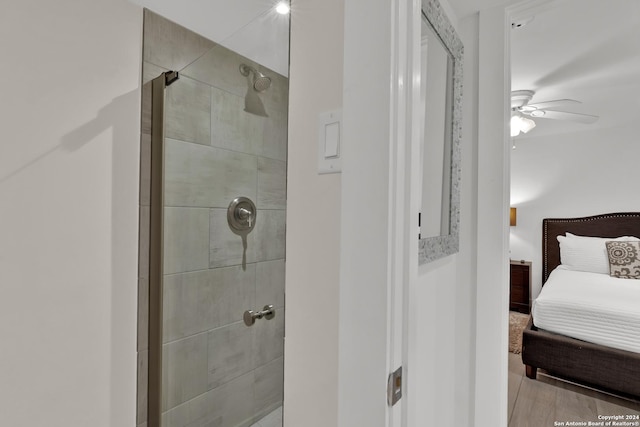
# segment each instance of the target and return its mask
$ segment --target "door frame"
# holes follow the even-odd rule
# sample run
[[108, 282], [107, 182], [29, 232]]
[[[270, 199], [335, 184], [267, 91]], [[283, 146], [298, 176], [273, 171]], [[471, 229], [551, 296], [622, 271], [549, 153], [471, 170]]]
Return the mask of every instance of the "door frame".
[[412, 201], [409, 188], [415, 143], [419, 130], [412, 119], [414, 104], [420, 99], [413, 80], [419, 73], [419, 59], [421, 1], [405, 0], [390, 0], [372, 3], [366, 0], [349, 0], [345, 5], [343, 128], [344, 141], [341, 210], [341, 236], [338, 419], [338, 426], [400, 427], [406, 418], [407, 382], [402, 380], [403, 399], [391, 407], [384, 398], [389, 374], [401, 366], [407, 379], [407, 314], [404, 308], [408, 302], [408, 286], [413, 264], [417, 270], [418, 249], [417, 229], [410, 224], [417, 224], [417, 210], [407, 208]]
[[[506, 351], [508, 336], [509, 274], [509, 228], [511, 139], [509, 135], [511, 74], [510, 33], [512, 20], [523, 14], [531, 14], [533, 10], [547, 7], [554, 0], [524, 0], [512, 5], [503, 5], [479, 11], [478, 50], [478, 220], [477, 247], [483, 249], [477, 251], [477, 274], [475, 396], [475, 426], [491, 425], [501, 427], [507, 427], [508, 389], [508, 355]], [[488, 390], [498, 390], [497, 394], [485, 392]]]

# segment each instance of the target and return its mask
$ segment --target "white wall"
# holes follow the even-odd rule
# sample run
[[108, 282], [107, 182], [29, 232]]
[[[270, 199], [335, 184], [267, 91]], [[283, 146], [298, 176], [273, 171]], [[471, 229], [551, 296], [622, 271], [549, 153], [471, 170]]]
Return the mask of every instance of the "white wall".
[[[315, 175], [315, 116], [341, 100], [333, 91], [341, 82], [338, 76], [327, 75], [321, 91], [309, 86], [312, 78], [338, 66], [339, 37], [334, 38], [325, 28], [337, 28], [337, 11], [328, 3], [326, 9], [315, 2], [312, 7], [319, 20], [301, 14], [298, 23], [294, 12], [292, 22], [287, 285], [287, 316], [285, 406], [285, 425], [326, 426], [385, 426], [383, 385], [388, 371], [385, 346], [388, 336], [386, 313], [388, 301], [386, 253], [379, 250], [386, 247], [389, 170], [388, 79], [380, 46], [390, 46], [390, 5], [367, 6], [368, 14], [361, 14], [363, 5], [353, 2], [346, 4], [344, 100], [344, 170], [341, 178]], [[463, 168], [461, 200], [460, 253], [416, 270], [413, 306], [416, 310], [415, 365], [405, 367], [411, 393], [404, 402], [410, 405], [410, 427], [424, 425], [493, 427], [506, 420], [506, 359], [506, 335], [498, 333], [498, 338], [479, 343], [481, 356], [496, 377], [488, 379], [479, 390], [488, 408], [475, 418], [476, 392], [476, 368], [476, 249], [478, 229], [483, 226], [485, 237], [499, 235], [505, 224], [498, 219], [489, 226], [477, 220], [478, 194], [478, 95], [479, 25], [477, 15], [462, 22], [459, 28], [465, 45], [465, 96], [462, 153]], [[492, 296], [506, 293], [506, 231], [504, 238], [485, 255], [499, 267], [488, 272], [484, 286]], [[488, 174], [485, 205], [490, 217], [503, 208], [491, 204], [506, 197], [501, 173]], [[484, 308], [493, 314], [484, 322], [492, 336], [501, 329], [500, 304], [506, 309], [506, 298], [497, 298]], [[316, 318], [305, 313], [322, 304], [331, 315], [340, 305], [339, 344], [335, 340], [334, 317]], [[504, 156], [485, 155], [485, 171], [503, 168]], [[500, 103], [497, 109], [498, 120], [486, 125], [500, 136], [505, 130]], [[488, 151], [504, 150], [503, 143], [485, 136]], [[307, 211], [317, 212], [313, 227], [309, 227]], [[343, 211], [341, 234], [335, 227], [340, 224], [334, 213]], [[301, 10], [311, 10], [311, 0], [304, 4], [297, 0]], [[342, 268], [338, 289], [335, 267]], [[495, 83], [499, 92], [505, 83], [497, 77]], [[495, 47], [496, 55], [504, 55], [501, 45]], [[342, 192], [342, 203], [333, 197]], [[338, 359], [340, 379], [335, 376]], [[333, 388], [332, 381], [339, 381], [339, 388]], [[340, 392], [340, 403], [332, 392]]]
[[[353, 425], [385, 426], [384, 391], [387, 372], [388, 261], [387, 231], [390, 219], [387, 217], [389, 199], [389, 58], [380, 54], [381, 46], [391, 46], [390, 3], [367, 5], [367, 14], [360, 13], [364, 5], [350, 2], [345, 12], [344, 169], [342, 175], [318, 176], [316, 173], [316, 114], [340, 105], [343, 99], [333, 91], [341, 88], [341, 75], [332, 74], [339, 69], [342, 34], [338, 32], [343, 5], [299, 0], [295, 3], [292, 15], [291, 88], [290, 93], [289, 173], [287, 234], [287, 335], [285, 352], [285, 425], [353, 426]], [[415, 271], [417, 287], [413, 304], [417, 310], [416, 365], [409, 367], [407, 380], [415, 385], [407, 397], [414, 411], [411, 425], [471, 425], [474, 405], [476, 187], [475, 186], [477, 151], [475, 151], [474, 98], [471, 98], [464, 113], [469, 113], [463, 146], [461, 253]], [[477, 47], [471, 49], [469, 82], [476, 80]], [[468, 33], [470, 43], [477, 35], [477, 23], [474, 20]], [[322, 75], [324, 83], [320, 89], [313, 84], [315, 76]], [[321, 306], [324, 316], [308, 315]], [[296, 15], [295, 4], [307, 14]], [[339, 326], [334, 313], [340, 308]], [[336, 214], [343, 210], [342, 225]], [[338, 266], [341, 270], [340, 278], [335, 275]], [[335, 340], [339, 328], [341, 341]]]
[[[470, 16], [458, 23], [458, 30], [465, 47], [463, 133], [461, 148], [462, 159], [460, 253], [419, 269], [417, 295], [419, 310], [418, 358], [425, 362], [418, 367], [420, 414], [418, 420], [427, 419], [426, 425], [465, 425], [479, 427], [507, 426], [506, 318], [506, 264], [507, 240], [505, 216], [502, 211], [508, 195], [504, 180], [508, 178], [508, 160], [505, 147], [506, 99], [508, 76], [504, 67], [505, 39], [505, 10], [501, 7]], [[454, 413], [450, 420], [440, 415]]]
[[[413, 390], [417, 395], [410, 398], [415, 402], [415, 425], [473, 426], [475, 369], [475, 353], [476, 249], [477, 160], [477, 140], [475, 115], [477, 102], [475, 91], [477, 76], [477, 16], [457, 22], [457, 31], [464, 44], [464, 87], [463, 128], [461, 144], [462, 167], [460, 201], [460, 250], [457, 254], [420, 267], [415, 278], [417, 315], [416, 322], [416, 376], [409, 379], [421, 385]], [[456, 414], [451, 417], [443, 417], [443, 414]], [[456, 17], [447, 9], [449, 16]]]
[[[4, 130], [0, 167], [0, 283], [3, 293], [0, 303], [0, 334], [3, 338], [0, 368], [0, 410], [3, 424], [14, 426], [134, 426], [135, 420], [137, 198], [142, 10], [122, 0], [62, 0], [55, 2], [12, 0], [3, 5], [0, 46], [5, 64], [11, 64], [1, 85], [0, 128]], [[343, 47], [343, 0], [296, 0], [292, 17], [291, 85], [288, 188], [286, 365], [285, 370], [285, 425], [338, 426], [338, 333], [340, 250], [341, 175], [316, 175], [316, 114], [342, 105]], [[473, 425], [474, 347], [476, 230], [487, 224], [476, 223], [476, 144], [473, 112], [478, 103], [466, 104], [460, 253], [420, 270], [418, 308], [426, 307], [421, 343], [425, 358], [417, 381], [424, 381], [424, 414], [443, 423]], [[375, 273], [382, 269], [372, 257], [370, 275], [376, 284], [369, 294], [362, 284], [343, 283], [342, 299], [368, 316], [357, 321], [347, 334], [368, 337], [367, 346], [346, 357], [354, 364], [363, 356], [359, 373], [371, 375], [371, 383], [349, 385], [343, 390], [363, 390], [382, 402], [386, 354], [380, 353], [379, 321], [369, 309], [387, 303]], [[356, 41], [363, 27], [375, 35], [360, 47], [373, 57], [388, 28], [376, 39], [373, 22], [389, 22], [383, 6], [372, 15], [362, 14], [354, 3], [350, 12], [356, 23], [349, 30]], [[351, 155], [360, 154], [369, 172], [379, 164], [384, 145], [376, 144], [374, 152], [353, 148]], [[385, 122], [373, 120], [367, 134], [352, 123], [351, 134], [362, 145]], [[371, 418], [381, 426], [380, 411], [355, 406], [353, 417]], [[460, 26], [468, 50], [477, 31], [473, 20]], [[500, 379], [483, 384], [492, 410], [496, 405], [495, 386]], [[348, 69], [353, 83], [361, 72], [381, 72], [364, 68]], [[349, 190], [354, 191], [363, 183], [350, 176]], [[475, 65], [468, 64], [469, 78], [476, 80]], [[381, 85], [389, 84], [372, 73], [369, 78]], [[493, 341], [476, 345], [495, 350]], [[384, 196], [376, 196], [374, 216]], [[362, 234], [376, 233], [364, 224]], [[489, 326], [500, 328], [490, 315]], [[374, 136], [378, 143], [386, 137], [379, 133]], [[494, 353], [475, 351], [483, 358]], [[495, 300], [486, 310], [501, 306]], [[495, 425], [477, 421], [476, 427]], [[357, 320], [360, 312], [350, 314]]]
[[541, 286], [542, 267], [541, 243], [542, 219], [549, 217], [574, 217], [594, 215], [603, 213], [633, 211], [639, 211], [637, 186], [640, 176], [637, 164], [640, 153], [635, 126], [631, 123], [626, 126], [550, 136], [536, 137], [534, 129], [526, 138], [516, 138], [516, 149], [511, 151], [511, 205], [517, 207], [517, 226], [511, 227], [510, 246], [512, 259], [533, 261], [532, 298], [537, 297]]
[[138, 176], [142, 10], [122, 0], [62, 0], [54, 2], [31, 0], [5, 0], [0, 18], [0, 51], [5, 65], [0, 97], [0, 128], [3, 132], [0, 153], [0, 343], [0, 424], [14, 427], [49, 426], [131, 426], [135, 425], [137, 272]]
[[291, 37], [288, 170], [286, 291], [285, 388], [284, 422], [286, 426], [325, 427], [338, 425], [338, 350], [341, 182], [341, 174], [317, 175], [317, 114], [342, 107], [344, 0], [295, 0], [291, 16]]
[[343, 163], [342, 182], [341, 219], [340, 311], [339, 336], [339, 394], [338, 427], [359, 426], [381, 427], [387, 425], [386, 384], [388, 372], [389, 318], [390, 290], [388, 284], [390, 273], [389, 236], [390, 230], [391, 152], [393, 146], [391, 92], [393, 87], [391, 53], [393, 44], [392, 33], [392, 1], [349, 0], [345, 2], [344, 55]]
[[458, 282], [455, 293], [457, 316], [455, 323], [456, 350], [455, 359], [456, 373], [454, 378], [456, 385], [454, 407], [460, 408], [462, 424], [472, 426], [475, 412], [475, 389], [476, 367], [475, 363], [476, 345], [476, 332], [477, 276], [478, 190], [477, 186], [478, 172], [477, 130], [478, 126], [477, 109], [478, 102], [476, 94], [478, 71], [478, 23], [477, 14], [460, 21], [460, 36], [465, 46], [465, 75], [464, 82], [465, 98], [463, 106], [464, 129], [461, 147], [461, 158], [463, 166], [461, 177], [461, 194], [460, 231], [461, 244], [458, 260], [457, 276]]
[[[387, 372], [387, 325], [388, 291], [386, 287], [389, 172], [389, 128], [388, 69], [380, 46], [390, 46], [390, 4], [369, 5], [367, 14], [362, 14], [362, 6], [353, 1], [346, 5], [344, 99], [344, 172], [340, 175], [317, 176], [316, 171], [316, 114], [341, 105], [341, 74], [334, 75], [340, 65], [341, 35], [337, 30], [343, 13], [340, 2], [297, 1], [300, 11], [314, 10], [314, 14], [292, 14], [287, 257], [287, 306], [285, 386], [285, 425], [326, 426], [385, 425], [384, 389]], [[463, 172], [461, 202], [460, 253], [414, 271], [416, 320], [415, 366], [408, 366], [407, 379], [413, 386], [406, 400], [411, 406], [410, 427], [421, 425], [474, 425], [475, 386], [475, 354], [477, 191], [477, 101], [478, 17], [466, 20], [460, 30], [467, 48], [465, 83], [465, 130], [462, 145]], [[506, 395], [504, 413], [487, 416], [478, 427], [498, 425], [494, 421], [506, 418]], [[486, 382], [487, 391], [500, 382], [499, 378]], [[320, 306], [326, 315], [308, 315]], [[501, 292], [500, 282], [494, 284], [497, 293]], [[497, 192], [504, 197], [501, 182]], [[499, 252], [494, 255], [499, 261], [503, 254]], [[340, 307], [340, 319], [334, 317]], [[501, 360], [494, 363], [499, 371]]]
[[478, 146], [477, 179], [477, 260], [476, 340], [475, 369], [476, 373], [475, 392], [475, 427], [507, 427], [507, 397], [508, 285], [508, 233], [507, 228], [509, 176], [509, 148], [506, 143], [509, 106], [508, 99], [510, 80], [504, 54], [508, 52], [507, 21], [505, 8], [500, 6], [480, 11], [478, 23], [478, 52], [477, 102], [475, 106], [477, 113], [477, 142]]

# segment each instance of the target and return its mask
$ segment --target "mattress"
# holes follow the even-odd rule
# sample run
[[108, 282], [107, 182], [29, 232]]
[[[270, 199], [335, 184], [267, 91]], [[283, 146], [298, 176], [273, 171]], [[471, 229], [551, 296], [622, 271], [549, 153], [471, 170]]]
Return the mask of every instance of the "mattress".
[[534, 300], [532, 309], [533, 323], [537, 328], [571, 337], [585, 341], [618, 349], [640, 353], [640, 280], [614, 278], [604, 274], [569, 270], [561, 265], [552, 271], [539, 296]]

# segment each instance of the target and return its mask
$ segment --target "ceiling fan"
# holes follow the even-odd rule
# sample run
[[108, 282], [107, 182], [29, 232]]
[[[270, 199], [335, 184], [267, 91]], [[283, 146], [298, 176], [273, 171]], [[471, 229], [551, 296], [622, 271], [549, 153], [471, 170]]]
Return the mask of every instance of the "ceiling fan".
[[581, 104], [581, 102], [573, 99], [561, 99], [535, 103], [529, 103], [536, 92], [529, 90], [519, 90], [511, 92], [511, 108], [512, 112], [511, 125], [511, 136], [514, 137], [521, 133], [526, 133], [536, 126], [535, 120], [527, 117], [549, 119], [564, 120], [588, 124], [593, 123], [598, 120], [598, 116], [583, 114], [559, 110], [556, 108], [566, 108], [572, 105]]

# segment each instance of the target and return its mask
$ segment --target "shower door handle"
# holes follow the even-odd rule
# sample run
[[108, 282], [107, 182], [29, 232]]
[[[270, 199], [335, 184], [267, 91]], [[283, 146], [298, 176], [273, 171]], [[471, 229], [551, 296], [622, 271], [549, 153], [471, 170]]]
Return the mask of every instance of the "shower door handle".
[[255, 312], [251, 310], [245, 311], [243, 317], [244, 322], [247, 326], [251, 326], [255, 323], [256, 319], [262, 319], [263, 317], [268, 320], [275, 318], [275, 309], [273, 305], [265, 305], [262, 311]]

